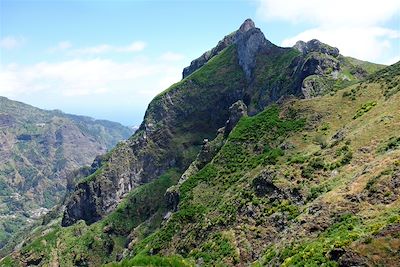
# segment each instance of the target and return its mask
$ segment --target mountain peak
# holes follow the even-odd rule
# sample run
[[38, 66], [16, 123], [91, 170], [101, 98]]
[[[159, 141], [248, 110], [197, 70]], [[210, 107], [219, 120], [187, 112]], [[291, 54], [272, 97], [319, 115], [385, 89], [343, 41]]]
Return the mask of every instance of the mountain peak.
[[249, 18], [245, 20], [242, 24], [239, 29], [240, 32], [246, 32], [251, 29], [254, 28], [255, 28], [255, 23]]
[[192, 61], [190, 65], [183, 70], [183, 79], [185, 78], [208, 62], [213, 57], [217, 55], [227, 47], [233, 44], [237, 44], [237, 50], [239, 63], [245, 73], [247, 79], [250, 80], [252, 71], [255, 66], [255, 55], [262, 49], [270, 49], [275, 46], [267, 40], [266, 40], [264, 35], [259, 28], [255, 28], [255, 23], [250, 19], [246, 19], [236, 31], [226, 36], [212, 49], [204, 53], [198, 58]]

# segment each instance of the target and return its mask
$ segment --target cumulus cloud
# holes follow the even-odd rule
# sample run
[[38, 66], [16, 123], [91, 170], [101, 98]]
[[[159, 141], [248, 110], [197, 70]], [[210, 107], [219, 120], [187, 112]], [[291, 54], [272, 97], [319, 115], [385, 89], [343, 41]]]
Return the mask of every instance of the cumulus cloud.
[[126, 46], [118, 47], [117, 47], [114, 49], [118, 52], [137, 52], [141, 51], [146, 47], [146, 43], [142, 41], [136, 41]]
[[71, 54], [79, 55], [92, 54], [98, 54], [116, 52], [137, 52], [141, 51], [146, 47], [146, 43], [142, 41], [135, 41], [128, 45], [124, 46], [115, 46], [107, 44], [102, 44], [90, 47], [85, 47], [77, 49], [71, 51]]
[[67, 50], [71, 48], [72, 47], [72, 43], [69, 41], [60, 41], [58, 44], [53, 47], [49, 48], [49, 51], [52, 52], [58, 52]]
[[266, 20], [284, 21], [296, 24], [301, 23], [312, 25], [310, 28], [294, 36], [286, 38], [281, 44], [286, 46], [292, 45], [298, 40], [302, 40], [307, 41], [314, 38], [338, 47], [343, 54], [358, 57], [362, 59], [373, 61], [385, 61], [390, 53], [400, 53], [399, 47], [400, 29], [388, 29], [384, 24], [394, 17], [399, 15], [400, 11], [400, 1], [396, 0], [383, 0], [379, 1], [373, 0], [339, 0], [335, 1], [321, 0], [309, 0], [305, 1], [291, 0], [258, 0], [258, 4], [257, 15]]
[[4, 38], [0, 39], [0, 48], [7, 49], [12, 49], [22, 46], [25, 41], [25, 39], [23, 37], [19, 36], [18, 37], [14, 36], [5, 36]]
[[372, 26], [386, 21], [398, 13], [400, 9], [400, 2], [397, 0], [382, 0], [378, 1], [374, 0], [338, 0], [334, 1], [326, 0], [309, 0], [305, 1], [291, 0], [259, 0], [258, 14], [263, 17], [269, 19], [279, 19], [287, 21], [298, 22], [308, 21], [309, 22], [315, 22], [323, 26], [335, 24], [336, 25], [353, 25]]
[[316, 38], [323, 42], [339, 48], [341, 53], [345, 55], [373, 61], [385, 57], [386, 52], [391, 49], [397, 49], [392, 45], [392, 41], [400, 37], [400, 33], [394, 30], [378, 27], [343, 27], [327, 28], [321, 27], [319, 28], [309, 29], [295, 36], [283, 40], [282, 45], [285, 46], [292, 46], [299, 40], [305, 40], [305, 41]]
[[[126, 63], [120, 63], [112, 60], [99, 58], [88, 60], [77, 59], [53, 63], [47, 62], [42, 62], [31, 65], [21, 65], [11, 64], [0, 67], [0, 95], [12, 97], [17, 97], [23, 95], [42, 93], [58, 95], [68, 97], [87, 95], [107, 94], [108, 92], [121, 90], [139, 89], [136, 87], [142, 87], [141, 90], [131, 92], [139, 94], [154, 95], [167, 87], [166, 81], [171, 83], [179, 80], [180, 76], [180, 69], [163, 64], [160, 62], [151, 62], [142, 59]], [[146, 93], [142, 88], [147, 88]]]

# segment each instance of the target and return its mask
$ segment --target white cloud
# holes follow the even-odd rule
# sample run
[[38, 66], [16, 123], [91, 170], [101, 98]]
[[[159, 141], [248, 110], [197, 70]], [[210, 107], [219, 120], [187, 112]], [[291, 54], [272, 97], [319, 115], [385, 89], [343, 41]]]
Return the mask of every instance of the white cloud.
[[11, 36], [7, 36], [1, 39], [0, 40], [0, 48], [9, 49], [13, 49], [21, 46], [25, 41], [25, 40], [23, 37], [19, 36], [20, 37]]
[[115, 52], [137, 52], [141, 51], [146, 47], [146, 43], [142, 41], [135, 41], [137, 42], [132, 42], [131, 44], [124, 46], [115, 46], [107, 44], [102, 44], [90, 47], [86, 47], [77, 49], [71, 51], [71, 54], [77, 55], [94, 54], [99, 54]]
[[59, 42], [59, 43], [57, 47], [58, 47], [58, 48], [63, 50], [68, 49], [72, 47], [72, 44], [68, 41], [63, 41]]
[[185, 58], [184, 57], [182, 54], [171, 52], [167, 52], [163, 54], [162, 54], [160, 58], [165, 61], [179, 61]]
[[310, 22], [317, 23], [322, 26], [337, 25], [353, 26], [357, 25], [364, 26], [373, 26], [386, 21], [392, 17], [399, 14], [400, 6], [400, 1], [396, 0], [338, 0], [334, 1], [328, 0], [308, 0], [304, 1], [294, 0], [259, 0], [258, 14], [267, 19], [278, 19], [286, 21], [299, 22]]
[[116, 47], [115, 50], [118, 52], [137, 52], [141, 51], [146, 47], [146, 43], [142, 41], [138, 41], [134, 42], [129, 45], [120, 47]]
[[181, 66], [175, 66], [159, 61], [150, 62], [148, 59], [137, 59], [134, 61], [126, 63], [120, 63], [112, 60], [99, 58], [88, 60], [76, 59], [54, 63], [42, 62], [27, 66], [12, 64], [0, 66], [0, 95], [14, 97], [43, 94], [69, 97], [95, 95], [121, 92], [128, 90], [133, 94], [138, 96], [143, 95], [147, 97], [153, 96], [166, 88], [174, 82], [180, 81], [181, 73]]
[[109, 52], [113, 51], [112, 50], [112, 46], [106, 44], [102, 44], [100, 45], [89, 47], [80, 48], [72, 51], [73, 54], [99, 54]]
[[374, 61], [380, 58], [385, 58], [386, 52], [392, 48], [391, 44], [394, 39], [398, 39], [400, 36], [400, 32], [380, 27], [350, 27], [324, 28], [320, 28], [316, 28], [304, 31], [297, 35], [283, 40], [282, 46], [292, 46], [299, 40], [307, 41], [316, 38], [323, 42], [339, 48], [341, 53], [345, 55], [367, 60]]
[[53, 47], [49, 48], [49, 50], [48, 51], [53, 53], [56, 52], [64, 51], [70, 49], [72, 47], [72, 43], [69, 41], [60, 41], [58, 44]]
[[400, 28], [394, 29], [390, 29], [384, 26], [385, 22], [400, 14], [400, 1], [396, 0], [339, 0], [333, 1], [329, 0], [309, 0], [305, 1], [291, 0], [258, 0], [258, 5], [257, 14], [262, 18], [268, 20], [278, 20], [290, 22], [296, 24], [303, 23], [313, 26], [294, 36], [286, 38], [281, 44], [285, 46], [293, 45], [296, 41], [301, 40], [307, 41], [314, 38], [338, 47], [343, 54], [366, 60], [384, 62], [395, 54], [400, 54], [399, 44], [400, 40]]

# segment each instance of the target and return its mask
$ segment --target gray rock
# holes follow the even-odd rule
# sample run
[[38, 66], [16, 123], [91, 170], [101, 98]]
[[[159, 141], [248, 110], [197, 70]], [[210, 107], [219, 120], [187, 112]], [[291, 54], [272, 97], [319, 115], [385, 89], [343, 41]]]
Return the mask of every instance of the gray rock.
[[346, 135], [346, 130], [344, 129], [342, 129], [338, 131], [332, 136], [331, 140], [332, 138], [332, 141], [342, 141]]
[[227, 47], [233, 44], [237, 44], [237, 51], [239, 63], [245, 73], [247, 79], [250, 80], [252, 77], [252, 72], [255, 66], [256, 58], [257, 53], [262, 49], [267, 49], [276, 46], [267, 40], [266, 40], [264, 35], [260, 29], [256, 28], [254, 22], [250, 19], [246, 19], [238, 30], [226, 36], [220, 41], [218, 43], [216, 47], [206, 52], [198, 58], [192, 61], [190, 65], [183, 70], [183, 79], [190, 75], [205, 64], [212, 58], [217, 55]]
[[253, 28], [255, 28], [255, 23], [250, 19], [246, 19], [242, 24], [239, 29], [238, 31], [243, 33], [248, 31], [249, 30]]
[[[261, 30], [257, 28], [252, 28], [244, 32], [240, 31], [240, 30], [236, 32], [235, 38], [235, 42], [237, 49], [239, 64], [242, 68], [248, 81], [252, 80], [252, 73], [255, 67], [256, 63], [256, 55], [262, 50], [270, 50], [275, 47], [272, 43], [267, 40]], [[248, 29], [248, 26], [244, 26], [243, 28]]]
[[241, 99], [233, 104], [232, 105], [229, 109], [230, 115], [225, 125], [225, 135], [227, 136], [236, 125], [240, 119], [242, 117], [246, 115], [247, 115], [247, 107]]
[[165, 202], [166, 200], [168, 210], [172, 211], [174, 212], [178, 210], [178, 206], [180, 198], [180, 196], [178, 188], [175, 186], [169, 187], [165, 194]]
[[335, 47], [332, 47], [328, 45], [323, 43], [316, 39], [314, 39], [307, 42], [301, 41], [296, 42], [296, 43], [293, 47], [298, 50], [304, 54], [307, 54], [313, 52], [319, 52], [325, 54], [327, 54], [331, 56], [336, 57], [339, 55], [339, 49]]
[[279, 188], [274, 185], [273, 179], [275, 178], [276, 174], [275, 172], [271, 171], [265, 171], [253, 179], [252, 185], [255, 191], [258, 196], [262, 196], [269, 195], [270, 197], [273, 195], [277, 195], [274, 197], [278, 198], [281, 194], [281, 192]]

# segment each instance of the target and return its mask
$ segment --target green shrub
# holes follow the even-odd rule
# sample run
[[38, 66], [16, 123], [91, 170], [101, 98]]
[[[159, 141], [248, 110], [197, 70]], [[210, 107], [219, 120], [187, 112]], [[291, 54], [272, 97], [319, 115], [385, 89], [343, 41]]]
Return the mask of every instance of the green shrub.
[[399, 149], [400, 147], [400, 137], [391, 137], [390, 139], [378, 148], [378, 152], [382, 153], [385, 152], [392, 150]]
[[310, 168], [311, 167], [315, 170], [323, 169], [325, 168], [325, 164], [323, 159], [319, 157], [313, 157], [309, 164]]
[[308, 156], [301, 154], [294, 154], [296, 155], [292, 155], [288, 160], [288, 163], [291, 164], [301, 164], [305, 163], [308, 159]]
[[356, 119], [360, 117], [369, 111], [375, 106], [377, 105], [377, 103], [376, 101], [373, 101], [366, 103], [361, 106], [357, 111], [356, 113], [353, 117], [353, 119]]
[[179, 256], [152, 256], [142, 255], [138, 255], [133, 258], [128, 260], [125, 260], [120, 263], [115, 263], [107, 265], [107, 266], [112, 267], [126, 267], [138, 266], [171, 267], [188, 267], [193, 266], [193, 264]]
[[230, 241], [220, 233], [216, 233], [218, 234], [213, 235], [210, 240], [202, 244], [200, 248], [193, 250], [189, 255], [195, 259], [202, 258], [206, 264], [220, 262], [224, 260], [222, 259], [229, 258], [235, 262], [239, 262], [237, 257], [236, 252]]
[[314, 140], [315, 144], [319, 145], [321, 148], [322, 149], [326, 148], [328, 144], [326, 138], [327, 137], [322, 134], [319, 134], [315, 136]]
[[302, 177], [310, 179], [312, 178], [314, 173], [314, 169], [310, 166], [308, 165], [304, 167], [301, 172]]

